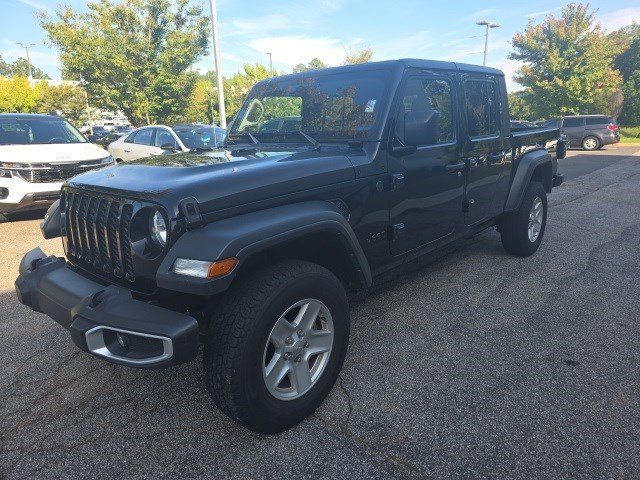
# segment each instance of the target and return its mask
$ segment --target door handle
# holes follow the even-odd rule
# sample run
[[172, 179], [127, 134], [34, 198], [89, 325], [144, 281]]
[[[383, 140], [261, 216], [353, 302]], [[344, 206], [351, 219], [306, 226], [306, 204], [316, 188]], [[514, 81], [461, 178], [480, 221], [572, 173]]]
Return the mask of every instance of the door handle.
[[491, 163], [495, 163], [499, 162], [503, 160], [503, 154], [501, 153], [497, 154], [490, 154], [487, 156], [487, 160]]
[[126, 153], [130, 153], [131, 151], [132, 150], [124, 149], [125, 154]]
[[454, 174], [458, 172], [462, 172], [466, 167], [466, 163], [462, 162], [458, 162], [460, 163], [451, 164], [447, 164], [445, 167], [447, 173], [451, 173]]

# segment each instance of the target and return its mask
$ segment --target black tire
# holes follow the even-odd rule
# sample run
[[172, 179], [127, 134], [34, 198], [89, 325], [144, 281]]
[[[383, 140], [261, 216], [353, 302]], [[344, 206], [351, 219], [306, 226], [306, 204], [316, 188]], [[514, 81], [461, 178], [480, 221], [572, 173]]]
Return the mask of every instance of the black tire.
[[[203, 359], [205, 377], [210, 394], [217, 405], [224, 413], [250, 430], [263, 433], [277, 433], [292, 427], [313, 413], [331, 390], [339, 374], [346, 354], [349, 334], [349, 311], [346, 293], [340, 281], [328, 270], [318, 265], [304, 261], [291, 260], [274, 265], [254, 273], [244, 281], [240, 281], [231, 288], [217, 307], [211, 319], [205, 344]], [[281, 400], [270, 393], [263, 378], [263, 356], [265, 346], [274, 325], [280, 316], [294, 303], [307, 298], [318, 299], [326, 305], [333, 319], [334, 331], [333, 345], [325, 369], [310, 390], [300, 397], [292, 400]]]
[[[601, 148], [601, 144], [600, 140], [596, 137], [591, 135], [586, 137], [585, 137], [582, 142], [582, 146], [583, 150], [589, 151], [593, 151], [597, 150]], [[595, 140], [595, 144], [591, 142]]]
[[[545, 231], [547, 216], [547, 199], [546, 192], [543, 186], [540, 182], [531, 182], [526, 191], [520, 207], [516, 212], [505, 214], [500, 223], [501, 240], [504, 248], [508, 253], [518, 256], [525, 257], [529, 256], [536, 252], [542, 240]], [[543, 216], [540, 231], [535, 241], [531, 241], [528, 234], [529, 224], [529, 214], [536, 198], [540, 198], [543, 206]]]

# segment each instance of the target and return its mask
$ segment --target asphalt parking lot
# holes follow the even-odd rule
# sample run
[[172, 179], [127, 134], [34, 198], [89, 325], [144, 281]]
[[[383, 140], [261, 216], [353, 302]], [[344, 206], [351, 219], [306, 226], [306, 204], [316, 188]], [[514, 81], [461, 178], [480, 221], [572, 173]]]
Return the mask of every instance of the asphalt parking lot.
[[0, 225], [0, 478], [139, 478], [144, 477], [279, 478], [640, 478], [640, 291], [640, 147], [618, 146], [594, 153], [572, 152], [560, 165], [567, 181], [550, 196], [549, 220], [542, 247], [532, 258], [522, 259], [505, 255], [493, 228], [433, 264], [389, 282], [368, 297], [353, 301], [351, 345], [340, 381], [315, 416], [280, 436], [261, 436], [240, 428], [216, 410], [207, 394], [199, 361], [162, 371], [142, 371], [109, 365], [76, 350], [66, 332], [47, 318], [19, 305], [12, 290], [20, 255], [39, 244], [46, 252], [62, 254], [59, 239], [43, 241], [35, 219]]

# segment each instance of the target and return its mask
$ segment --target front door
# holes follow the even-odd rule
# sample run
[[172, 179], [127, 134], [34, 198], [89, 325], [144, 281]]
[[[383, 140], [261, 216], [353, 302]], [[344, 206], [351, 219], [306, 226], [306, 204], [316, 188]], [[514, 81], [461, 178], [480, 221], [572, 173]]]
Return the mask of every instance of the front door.
[[467, 136], [469, 140], [463, 157], [468, 166], [466, 192], [467, 211], [465, 217], [465, 223], [470, 226], [475, 225], [493, 217], [499, 212], [501, 205], [498, 200], [503, 199], [508, 187], [510, 169], [507, 160], [507, 150], [501, 134], [501, 111], [498, 93], [500, 90], [496, 79], [492, 75], [464, 78], [463, 85]]
[[399, 158], [391, 156], [389, 164], [392, 181], [390, 220], [392, 227], [391, 253], [397, 254], [428, 245], [453, 233], [462, 218], [462, 204], [464, 180], [464, 166], [458, 159], [458, 149], [455, 101], [452, 75], [432, 73], [416, 73], [405, 77], [401, 99], [396, 116], [393, 143], [404, 146], [404, 118], [406, 113], [435, 110], [438, 117], [439, 129], [436, 135], [418, 146], [416, 152]]
[[141, 158], [148, 157], [151, 153], [155, 152], [156, 148], [153, 144], [154, 134], [154, 128], [149, 127], [147, 128], [143, 128], [135, 132], [127, 138], [123, 145], [123, 160], [128, 161], [135, 160]]

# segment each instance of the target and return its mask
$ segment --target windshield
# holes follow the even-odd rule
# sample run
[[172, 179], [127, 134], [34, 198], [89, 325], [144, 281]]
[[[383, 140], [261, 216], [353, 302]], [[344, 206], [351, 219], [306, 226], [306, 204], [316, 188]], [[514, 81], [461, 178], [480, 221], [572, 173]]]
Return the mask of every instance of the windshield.
[[191, 126], [189, 127], [178, 127], [174, 128], [175, 132], [186, 147], [190, 149], [205, 148], [214, 148], [223, 144], [226, 136], [226, 130], [222, 128], [218, 127]]
[[82, 134], [66, 121], [62, 119], [40, 118], [34, 118], [22, 119], [19, 118], [15, 119], [0, 119], [0, 145], [7, 145], [57, 144], [80, 143], [86, 143], [87, 141]]
[[254, 87], [238, 114], [229, 131], [229, 138], [253, 135], [257, 140], [265, 142], [308, 142], [306, 135], [317, 141], [328, 140], [357, 140], [372, 139], [381, 120], [391, 75], [387, 70], [361, 70], [341, 73], [319, 74], [277, 78]]

